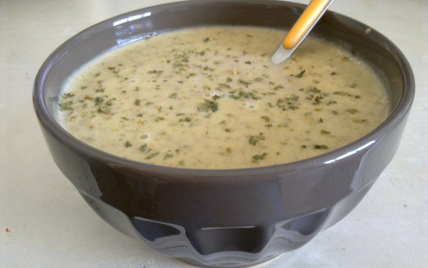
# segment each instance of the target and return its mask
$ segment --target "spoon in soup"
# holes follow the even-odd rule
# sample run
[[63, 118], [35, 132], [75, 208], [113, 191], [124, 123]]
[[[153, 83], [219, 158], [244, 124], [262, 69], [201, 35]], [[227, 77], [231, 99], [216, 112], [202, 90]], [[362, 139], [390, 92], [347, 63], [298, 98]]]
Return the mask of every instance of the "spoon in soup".
[[288, 60], [301, 43], [316, 24], [334, 0], [312, 0], [310, 3], [293, 26], [283, 41], [279, 46], [272, 56], [271, 60], [273, 64], [280, 64]]

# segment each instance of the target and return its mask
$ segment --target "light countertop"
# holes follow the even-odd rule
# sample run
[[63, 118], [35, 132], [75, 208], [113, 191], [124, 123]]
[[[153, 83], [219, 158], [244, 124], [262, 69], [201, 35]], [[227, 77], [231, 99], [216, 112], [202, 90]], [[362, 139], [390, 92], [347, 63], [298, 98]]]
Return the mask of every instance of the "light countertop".
[[[111, 227], [95, 214], [56, 166], [50, 155], [34, 113], [31, 97], [33, 82], [40, 66], [52, 51], [69, 38], [89, 26], [116, 15], [148, 6], [169, 2], [152, 0], [85, 0], [66, 1], [43, 0], [37, 1], [13, 0], [1, 0], [0, 5], [0, 267], [142, 267], [151, 268], [190, 267], [180, 261], [160, 255], [138, 240], [125, 236]], [[395, 157], [361, 203], [343, 220], [298, 250], [284, 254], [272, 262], [258, 267], [428, 267], [428, 70], [428, 0], [397, 1], [393, 0], [366, 0], [354, 1], [338, 0], [333, 3], [331, 10], [350, 16], [380, 31], [397, 45], [407, 57], [414, 71], [416, 82], [416, 97], [401, 145]], [[309, 0], [297, 1], [308, 4]]]

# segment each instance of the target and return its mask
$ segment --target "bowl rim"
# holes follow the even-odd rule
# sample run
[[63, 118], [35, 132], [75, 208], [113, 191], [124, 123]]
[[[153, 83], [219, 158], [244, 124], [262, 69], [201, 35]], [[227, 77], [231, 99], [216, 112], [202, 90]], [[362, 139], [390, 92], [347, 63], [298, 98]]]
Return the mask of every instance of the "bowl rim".
[[415, 94], [415, 82], [411, 67], [404, 55], [394, 43], [373, 28], [351, 18], [332, 11], [326, 12], [354, 24], [371, 29], [371, 40], [380, 39], [390, 51], [388, 51], [395, 59], [400, 68], [404, 84], [403, 92], [396, 106], [385, 121], [369, 133], [353, 142], [334, 150], [313, 157], [278, 165], [235, 169], [197, 169], [160, 166], [123, 158], [95, 148], [79, 140], [70, 134], [51, 116], [43, 99], [44, 83], [46, 78], [62, 50], [67, 46], [88, 36], [112, 27], [114, 22], [150, 12], [154, 15], [159, 13], [166, 12], [197, 6], [213, 4], [226, 4], [271, 5], [290, 6], [304, 9], [305, 5], [286, 1], [264, 0], [195, 0], [169, 3], [143, 8], [118, 15], [93, 25], [81, 31], [63, 43], [49, 55], [40, 68], [35, 79], [33, 90], [33, 105], [41, 126], [57, 139], [79, 155], [89, 157], [97, 161], [101, 161], [114, 168], [127, 169], [149, 172], [161, 175], [173, 175], [174, 179], [190, 180], [196, 181], [202, 177], [206, 179], [213, 178], [217, 180], [222, 177], [227, 177], [232, 182], [242, 179], [247, 179], [261, 175], [283, 174], [286, 170], [288, 175], [303, 169], [307, 170], [323, 165], [333, 164], [361, 150], [368, 150], [380, 141], [383, 137], [400, 123], [410, 110]]

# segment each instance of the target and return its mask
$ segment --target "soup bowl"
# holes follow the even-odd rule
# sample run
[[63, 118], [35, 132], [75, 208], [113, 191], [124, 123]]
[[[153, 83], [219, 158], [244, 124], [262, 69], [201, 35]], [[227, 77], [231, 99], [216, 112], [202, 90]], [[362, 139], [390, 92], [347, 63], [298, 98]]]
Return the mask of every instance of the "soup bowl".
[[67, 41], [51, 54], [41, 67], [35, 81], [33, 96], [34, 108], [51, 154], [58, 167], [73, 184], [92, 209], [103, 219], [122, 233], [142, 240], [157, 252], [201, 266], [222, 267], [243, 267], [267, 261], [285, 252], [296, 249], [307, 243], [321, 231], [333, 225], [343, 218], [358, 204], [393, 157], [399, 145], [414, 96], [414, 78], [408, 62], [398, 48], [380, 33], [357, 21], [333, 12], [327, 12], [313, 30], [314, 34], [335, 42], [348, 44], [352, 53], [364, 59], [385, 78], [391, 102], [391, 113], [384, 123], [362, 138], [339, 149], [308, 159], [280, 165], [256, 168], [221, 170], [204, 170], [164, 167], [128, 160], [96, 149], [74, 138], [60, 125], [57, 110], [62, 88], [72, 74], [82, 66], [106, 51], [158, 33], [196, 26], [227, 25], [259, 26], [280, 29], [290, 28], [306, 7], [300, 4], [267, 0], [245, 1], [208, 0], [179, 2], [141, 9], [112, 18], [88, 28]]

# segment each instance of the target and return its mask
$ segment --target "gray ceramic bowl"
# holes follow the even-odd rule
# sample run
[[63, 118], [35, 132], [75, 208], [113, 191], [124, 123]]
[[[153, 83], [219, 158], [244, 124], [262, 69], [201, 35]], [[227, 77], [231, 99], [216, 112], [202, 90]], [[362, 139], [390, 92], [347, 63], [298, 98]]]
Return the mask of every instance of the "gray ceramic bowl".
[[367, 31], [368, 26], [336, 13], [328, 12], [312, 31], [328, 39], [342, 41], [351, 45], [352, 52], [364, 58], [387, 76], [394, 111], [385, 122], [366, 136], [344, 147], [320, 156], [292, 163], [277, 166], [235, 170], [195, 170], [164, 167], [141, 163], [114, 156], [91, 147], [74, 138], [61, 127], [57, 120], [56, 113], [61, 87], [74, 71], [107, 50], [154, 33], [202, 25], [249, 25], [282, 28], [289, 28], [302, 12], [304, 5], [265, 0], [249, 1], [220, 1], [206, 0], [174, 3], [135, 11], [102, 22], [78, 34], [66, 42], [50, 55], [39, 71], [34, 86], [34, 107], [53, 158], [60, 169], [73, 184], [96, 213], [119, 231], [142, 240], [158, 252], [199, 265], [221, 267], [239, 267], [264, 262], [282, 253], [302, 246], [323, 230], [338, 222], [358, 204], [393, 157], [398, 147], [414, 96], [414, 80], [410, 66], [396, 46], [375, 30]]

